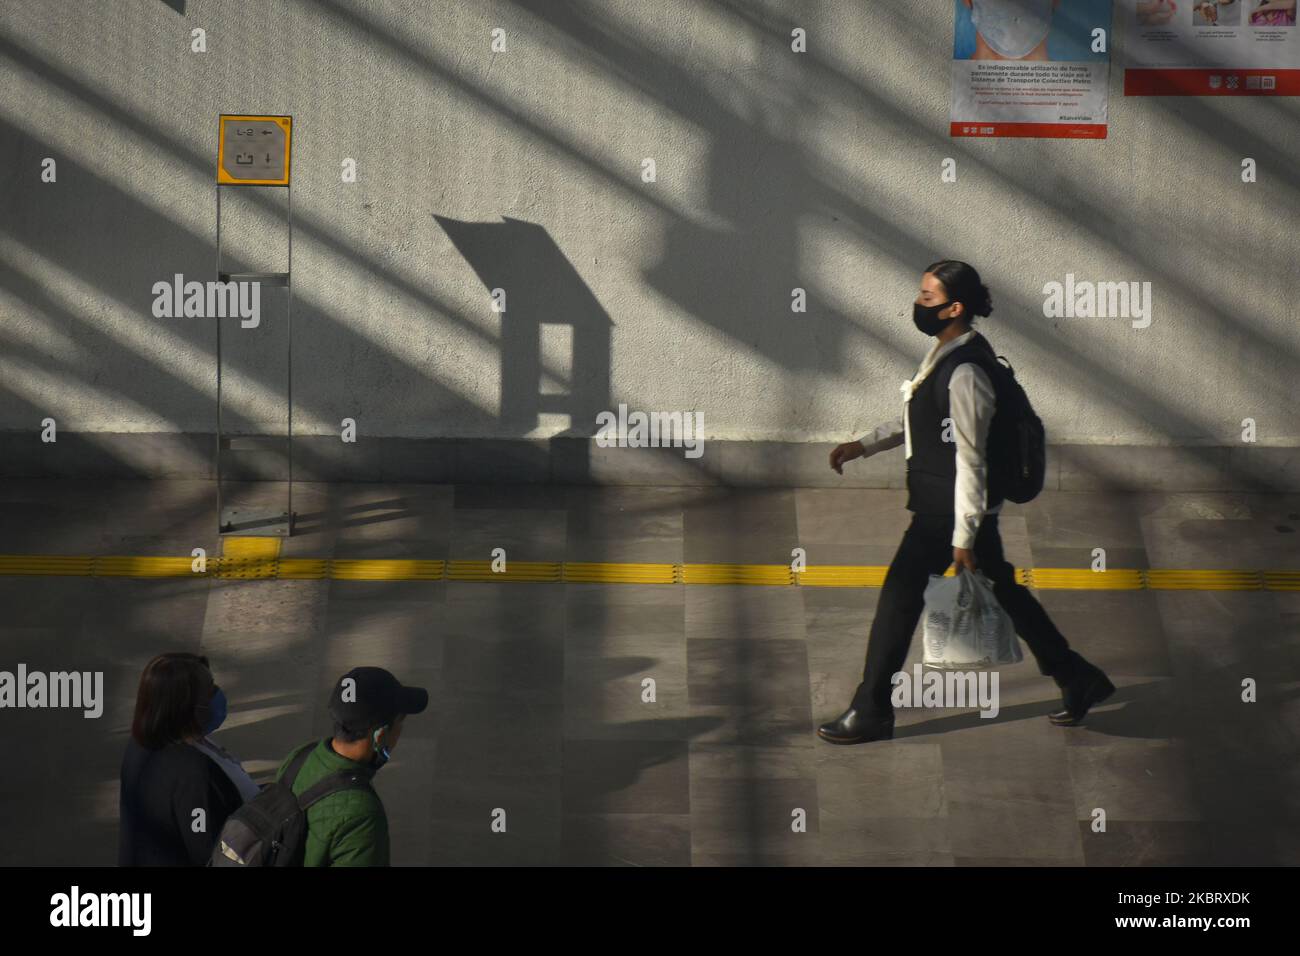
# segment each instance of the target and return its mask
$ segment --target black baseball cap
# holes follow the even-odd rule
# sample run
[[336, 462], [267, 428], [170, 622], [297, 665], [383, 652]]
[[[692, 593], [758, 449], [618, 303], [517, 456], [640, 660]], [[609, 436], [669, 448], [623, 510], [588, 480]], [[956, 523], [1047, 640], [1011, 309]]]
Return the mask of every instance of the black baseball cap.
[[400, 715], [417, 714], [425, 710], [430, 698], [425, 688], [403, 686], [390, 671], [375, 667], [359, 667], [351, 670], [339, 679], [330, 697], [329, 712], [334, 719], [350, 731], [362, 732], [374, 727], [387, 724]]

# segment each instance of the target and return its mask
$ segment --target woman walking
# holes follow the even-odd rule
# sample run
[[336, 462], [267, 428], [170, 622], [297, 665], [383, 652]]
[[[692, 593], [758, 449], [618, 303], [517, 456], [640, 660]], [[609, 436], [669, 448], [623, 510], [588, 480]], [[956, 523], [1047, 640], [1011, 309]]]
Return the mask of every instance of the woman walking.
[[205, 864], [227, 817], [259, 790], [237, 760], [207, 737], [224, 723], [227, 699], [212, 677], [207, 658], [188, 653], [165, 653], [147, 663], [140, 680], [132, 728], [121, 768], [119, 866], [197, 866]]
[[[991, 298], [977, 271], [964, 261], [942, 260], [926, 268], [913, 309], [913, 321], [920, 331], [937, 339], [915, 377], [904, 384], [904, 417], [882, 424], [863, 439], [837, 446], [830, 454], [830, 466], [841, 475], [843, 463], [906, 444], [908, 508], [914, 515], [887, 573], [871, 629], [862, 680], [847, 711], [818, 729], [819, 737], [833, 744], [851, 744], [893, 737], [892, 678], [905, 664], [911, 639], [924, 607], [924, 591], [931, 575], [942, 575], [949, 566], [981, 571], [991, 580], [996, 598], [1035, 657], [1041, 673], [1054, 678], [1063, 693], [1062, 708], [1048, 716], [1057, 725], [1078, 725], [1092, 706], [1110, 696], [1115, 689], [1104, 673], [1071, 649], [1033, 594], [1014, 580], [1014, 568], [1004, 557], [997, 523], [1003, 499], [987, 459], [988, 435], [998, 400], [994, 382], [979, 363], [979, 352], [997, 361], [987, 340], [970, 326], [974, 317], [992, 314]], [[950, 423], [952, 439], [944, 437]]]

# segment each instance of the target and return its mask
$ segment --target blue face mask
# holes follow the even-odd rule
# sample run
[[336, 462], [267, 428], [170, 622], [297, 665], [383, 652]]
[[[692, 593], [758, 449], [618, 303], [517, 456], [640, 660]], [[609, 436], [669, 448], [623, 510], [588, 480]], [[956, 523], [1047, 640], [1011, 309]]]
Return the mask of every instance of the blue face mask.
[[389, 760], [391, 756], [390, 749], [386, 746], [380, 746], [378, 740], [380, 731], [376, 730], [372, 736], [372, 743], [377, 750], [370, 766], [375, 772], [382, 768]]
[[203, 734], [208, 735], [219, 729], [226, 719], [228, 710], [227, 697], [219, 686], [208, 704], [208, 716], [203, 728]]
[[971, 13], [971, 21], [989, 46], [1003, 57], [1018, 59], [1027, 55], [1044, 40], [1050, 31], [1053, 11], [1052, 0], [974, 0]]

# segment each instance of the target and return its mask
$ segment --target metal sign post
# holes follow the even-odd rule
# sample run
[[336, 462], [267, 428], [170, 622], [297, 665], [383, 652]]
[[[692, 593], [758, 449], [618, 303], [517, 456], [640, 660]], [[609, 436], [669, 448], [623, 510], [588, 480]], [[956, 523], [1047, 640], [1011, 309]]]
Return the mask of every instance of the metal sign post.
[[[227, 508], [223, 491], [223, 451], [255, 450], [276, 436], [226, 436], [223, 430], [222, 397], [223, 364], [221, 318], [217, 317], [217, 417], [216, 456], [217, 502], [219, 534], [292, 536], [295, 516], [292, 505], [293, 476], [292, 307], [292, 241], [293, 229], [290, 172], [292, 116], [219, 115], [218, 157], [216, 191], [217, 281], [224, 283], [256, 282], [263, 286], [286, 288], [287, 431], [285, 445], [288, 469], [286, 502], [283, 508], [242, 501]], [[288, 240], [287, 272], [229, 272], [222, 265], [221, 198], [223, 189], [243, 186], [285, 187], [286, 191]]]

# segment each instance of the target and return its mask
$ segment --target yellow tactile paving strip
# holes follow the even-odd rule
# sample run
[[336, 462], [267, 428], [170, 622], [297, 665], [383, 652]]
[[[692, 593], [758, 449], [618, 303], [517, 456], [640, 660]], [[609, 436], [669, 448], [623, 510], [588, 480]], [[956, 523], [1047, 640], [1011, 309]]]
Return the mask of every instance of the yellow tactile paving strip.
[[238, 536], [222, 538], [223, 555], [228, 557], [241, 558], [278, 558], [281, 552], [282, 539], [274, 537]]
[[[797, 574], [787, 565], [508, 561], [504, 571], [494, 571], [492, 561], [393, 559], [325, 559], [280, 557], [279, 539], [225, 539], [222, 555], [200, 562], [191, 557], [137, 556], [0, 555], [0, 576], [128, 577], [133, 578], [208, 577], [235, 579], [398, 581], [538, 582], [835, 587], [881, 587], [888, 569], [883, 566], [811, 566]], [[1300, 570], [1194, 569], [1113, 569], [1098, 573], [1087, 569], [1018, 568], [1017, 581], [1039, 590], [1300, 590]]]

